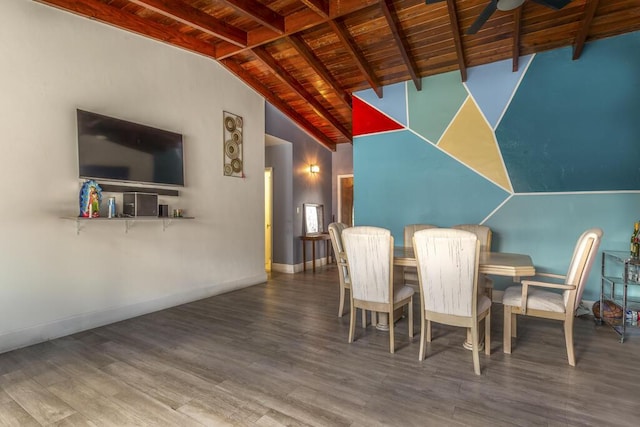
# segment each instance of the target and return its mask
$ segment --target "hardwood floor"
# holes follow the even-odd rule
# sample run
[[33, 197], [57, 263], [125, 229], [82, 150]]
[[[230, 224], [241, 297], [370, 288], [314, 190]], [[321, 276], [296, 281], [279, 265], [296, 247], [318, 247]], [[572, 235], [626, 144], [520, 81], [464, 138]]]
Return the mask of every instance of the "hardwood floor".
[[[494, 303], [492, 319], [492, 355], [481, 355], [482, 376], [474, 376], [471, 353], [462, 348], [465, 330], [434, 325], [434, 341], [428, 346], [426, 360], [418, 362], [419, 334], [408, 340], [406, 318], [399, 321], [396, 331], [396, 354], [389, 354], [387, 332], [356, 327], [356, 342], [347, 344], [349, 316], [336, 317], [339, 296], [338, 275], [335, 265], [319, 268], [317, 274], [274, 275], [268, 283], [191, 303], [0, 355], [0, 425], [72, 425], [264, 426], [372, 426], [381, 425], [408, 426], [637, 425], [640, 386], [640, 336], [632, 336], [622, 345], [608, 327], [596, 327], [590, 317], [577, 318], [575, 329], [577, 367], [568, 366], [561, 323], [520, 317], [518, 334], [511, 356], [502, 353], [502, 306]], [[416, 302], [416, 331], [420, 327]]]

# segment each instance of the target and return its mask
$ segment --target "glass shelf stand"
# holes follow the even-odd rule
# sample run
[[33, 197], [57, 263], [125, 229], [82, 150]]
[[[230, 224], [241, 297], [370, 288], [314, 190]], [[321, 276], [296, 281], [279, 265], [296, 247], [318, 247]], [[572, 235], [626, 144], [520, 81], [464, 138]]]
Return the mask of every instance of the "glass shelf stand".
[[[635, 288], [640, 292], [640, 260], [631, 258], [629, 251], [618, 251], [604, 250], [602, 254], [601, 288], [600, 299], [600, 318], [599, 322], [607, 324], [620, 336], [620, 343], [624, 342], [627, 331], [627, 326], [635, 325], [637, 328], [637, 323], [632, 323], [626, 318], [626, 314], [631, 304], [640, 305], [640, 299], [629, 297], [629, 288]], [[605, 299], [609, 299], [622, 307], [623, 312], [621, 320], [605, 319], [603, 307]]]

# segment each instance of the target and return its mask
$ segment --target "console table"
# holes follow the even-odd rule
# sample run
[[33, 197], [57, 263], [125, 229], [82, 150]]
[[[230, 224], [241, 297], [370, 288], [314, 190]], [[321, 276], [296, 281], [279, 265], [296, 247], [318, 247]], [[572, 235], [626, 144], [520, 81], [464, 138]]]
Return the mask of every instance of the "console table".
[[326, 241], [326, 257], [328, 262], [329, 253], [330, 249], [330, 235], [327, 233], [319, 233], [317, 234], [312, 234], [300, 236], [302, 242], [303, 254], [303, 271], [306, 271], [306, 242], [309, 241], [311, 242], [312, 250], [312, 267], [314, 274], [315, 272], [316, 248], [317, 242]]

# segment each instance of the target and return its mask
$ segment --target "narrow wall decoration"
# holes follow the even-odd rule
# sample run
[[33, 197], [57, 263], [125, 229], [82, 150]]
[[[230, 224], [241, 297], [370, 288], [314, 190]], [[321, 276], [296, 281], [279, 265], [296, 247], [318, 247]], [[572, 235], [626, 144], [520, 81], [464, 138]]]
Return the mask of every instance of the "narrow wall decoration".
[[223, 170], [225, 176], [240, 177], [244, 177], [243, 170], [243, 152], [242, 148], [243, 138], [243, 121], [242, 117], [229, 112], [223, 111], [223, 141], [224, 159]]

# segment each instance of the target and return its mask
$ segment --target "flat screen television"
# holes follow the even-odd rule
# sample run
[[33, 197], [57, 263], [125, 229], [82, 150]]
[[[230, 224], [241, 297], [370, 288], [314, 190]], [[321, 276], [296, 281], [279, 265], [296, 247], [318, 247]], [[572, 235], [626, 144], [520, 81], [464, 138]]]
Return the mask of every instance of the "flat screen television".
[[79, 173], [80, 178], [121, 182], [175, 186], [184, 186], [183, 155], [183, 138], [181, 134], [139, 124], [78, 109], [77, 117]]

